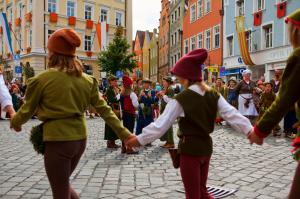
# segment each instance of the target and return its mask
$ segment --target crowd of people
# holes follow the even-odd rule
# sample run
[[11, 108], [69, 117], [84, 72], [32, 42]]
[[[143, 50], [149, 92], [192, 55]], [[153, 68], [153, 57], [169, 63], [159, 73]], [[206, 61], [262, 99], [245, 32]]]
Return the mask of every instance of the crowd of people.
[[[160, 139], [166, 143], [162, 147], [171, 149], [175, 147], [172, 126], [177, 120], [179, 128], [177, 135], [179, 139], [176, 159], [172, 159], [180, 169], [187, 199], [213, 199], [206, 187], [210, 161], [213, 149], [212, 134], [216, 123], [223, 124], [223, 119], [233, 128], [249, 139], [250, 144], [262, 145], [265, 138], [273, 132], [274, 137], [279, 135], [279, 122], [286, 116], [285, 125], [294, 124], [293, 120], [294, 106], [298, 116], [300, 115], [300, 88], [299, 84], [300, 64], [300, 9], [286, 18], [289, 28], [289, 37], [294, 50], [287, 61], [287, 66], [281, 78], [281, 71], [276, 71], [275, 77], [271, 82], [251, 81], [251, 71], [246, 69], [243, 73], [243, 79], [238, 83], [233, 77], [226, 85], [220, 77], [213, 85], [208, 85], [202, 78], [202, 65], [208, 57], [208, 52], [204, 49], [196, 49], [183, 56], [170, 71], [176, 80], [170, 76], [164, 77], [162, 85], [154, 84], [148, 79], [138, 80], [134, 83], [127, 73], [122, 77], [122, 87], [118, 87], [118, 79], [113, 76], [108, 77], [109, 87], [103, 88], [93, 76], [83, 73], [83, 65], [75, 56], [76, 49], [81, 45], [81, 38], [75, 30], [66, 28], [55, 31], [48, 40], [48, 70], [27, 81], [25, 98], [23, 98], [21, 86], [17, 83], [6, 87], [3, 77], [0, 71], [0, 101], [2, 110], [8, 112], [11, 128], [18, 132], [22, 131], [22, 126], [36, 114], [42, 123], [40, 130], [45, 148], [43, 153], [45, 168], [50, 184], [54, 199], [78, 199], [79, 196], [72, 187], [69, 180], [85, 150], [87, 137], [87, 127], [85, 114], [88, 109], [102, 117], [105, 122], [105, 138], [108, 148], [119, 148], [115, 140], [120, 139], [122, 143], [121, 152], [129, 154], [138, 153], [136, 148], [143, 146], [150, 146], [155, 140]], [[293, 151], [293, 156], [298, 163], [289, 199], [296, 199], [300, 197], [300, 134], [292, 141]], [[288, 132], [290, 128], [300, 128], [300, 122], [285, 128]], [[13, 104], [13, 98], [17, 99], [20, 103]], [[106, 90], [102, 93], [98, 91], [102, 89]]]

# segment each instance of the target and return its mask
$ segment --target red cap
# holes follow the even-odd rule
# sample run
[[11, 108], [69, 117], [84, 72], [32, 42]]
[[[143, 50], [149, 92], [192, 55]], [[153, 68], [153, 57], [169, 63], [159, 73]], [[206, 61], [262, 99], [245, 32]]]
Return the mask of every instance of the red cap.
[[202, 65], [205, 61], [207, 58], [208, 54], [206, 49], [196, 49], [181, 58], [175, 65], [171, 71], [171, 73], [175, 75], [189, 80], [196, 81], [202, 81]]
[[130, 77], [126, 76], [123, 76], [123, 84], [124, 88], [130, 88], [133, 83], [133, 82]]
[[78, 33], [72, 29], [67, 28], [63, 28], [54, 32], [50, 37], [48, 41], [48, 49], [54, 53], [60, 54], [62, 55], [74, 57], [75, 55], [76, 47], [78, 47], [81, 45], [81, 41], [80, 37]]

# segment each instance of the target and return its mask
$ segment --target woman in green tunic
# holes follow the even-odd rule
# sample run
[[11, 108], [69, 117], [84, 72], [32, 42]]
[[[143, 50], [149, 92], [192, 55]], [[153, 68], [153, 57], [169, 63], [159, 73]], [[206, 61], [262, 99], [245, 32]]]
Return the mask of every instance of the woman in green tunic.
[[101, 116], [111, 127], [116, 132], [120, 139], [126, 142], [132, 136], [128, 130], [123, 126], [111, 109], [99, 95], [98, 84], [95, 78], [83, 73], [83, 68], [81, 63], [76, 59], [75, 55], [76, 47], [79, 47], [81, 43], [80, 36], [72, 29], [60, 29], [53, 33], [49, 39], [48, 43], [49, 57], [48, 70], [33, 78], [28, 80], [28, 85], [25, 97], [25, 102], [18, 112], [13, 117], [11, 123], [11, 127], [17, 131], [21, 131], [21, 126], [29, 120], [37, 110], [37, 116], [43, 123], [43, 139], [45, 143], [44, 163], [46, 172], [51, 186], [54, 199], [79, 199], [79, 197], [70, 184], [69, 179], [77, 165], [85, 149], [87, 136], [86, 120], [84, 114], [87, 107], [91, 104]]

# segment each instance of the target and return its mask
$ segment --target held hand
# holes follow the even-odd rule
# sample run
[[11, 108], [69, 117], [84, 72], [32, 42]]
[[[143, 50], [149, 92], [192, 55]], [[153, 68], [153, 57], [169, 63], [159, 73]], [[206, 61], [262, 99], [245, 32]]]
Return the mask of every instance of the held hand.
[[263, 138], [258, 137], [254, 132], [253, 130], [252, 130], [248, 137], [249, 140], [251, 145], [254, 143], [258, 145], [262, 145], [263, 143]]
[[13, 129], [17, 132], [18, 132], [22, 131], [22, 127], [21, 126], [17, 126], [13, 127], [12, 124], [12, 120], [10, 120], [10, 128]]
[[137, 139], [138, 138], [134, 135], [130, 135], [125, 141], [126, 148], [132, 149], [133, 148], [137, 148], [141, 146]]

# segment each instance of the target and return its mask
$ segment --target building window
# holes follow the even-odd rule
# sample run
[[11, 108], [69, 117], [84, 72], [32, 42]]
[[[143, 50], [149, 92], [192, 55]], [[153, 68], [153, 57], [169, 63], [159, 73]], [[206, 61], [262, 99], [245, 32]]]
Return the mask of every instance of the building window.
[[255, 11], [260, 11], [265, 9], [265, 0], [254, 0], [255, 6]]
[[123, 13], [119, 12], [116, 12], [116, 25], [118, 26], [122, 26], [123, 17]]
[[177, 16], [177, 10], [175, 10], [175, 18], [174, 16], [175, 20], [176, 21], [178, 17]]
[[100, 18], [101, 22], [108, 22], [108, 9], [102, 8], [101, 11], [101, 17]]
[[180, 51], [177, 56], [178, 57], [178, 61], [181, 57]]
[[211, 48], [211, 30], [209, 29], [205, 31], [205, 48], [208, 50], [212, 49]]
[[28, 37], [28, 42], [27, 40], [28, 44], [27, 43], [28, 47], [31, 47], [32, 45], [32, 30], [30, 30], [32, 29], [28, 30], [28, 35], [27, 33]]
[[190, 23], [194, 22], [196, 19], [196, 4], [192, 4], [194, 5], [191, 5], [190, 10]]
[[227, 36], [227, 55], [229, 56], [233, 56], [233, 36], [229, 36], [228, 38]]
[[17, 48], [20, 48], [20, 50], [23, 49], [23, 45], [22, 34], [20, 33], [18, 33], [17, 40], [18, 38], [17, 44]]
[[175, 53], [174, 58], [174, 64], [176, 64], [177, 60], [177, 55]]
[[171, 46], [175, 45], [174, 44], [174, 37], [175, 36], [171, 35]]
[[92, 19], [92, 15], [93, 9], [91, 5], [87, 5], [86, 3], [85, 8], [85, 20], [91, 20]]
[[22, 18], [23, 14], [22, 15], [23, 6], [22, 2], [18, 2], [17, 11], [17, 16], [18, 18]]
[[198, 48], [203, 48], [203, 33], [199, 33], [198, 36]]
[[273, 34], [272, 25], [268, 25], [263, 27], [264, 39], [264, 48], [269, 48], [273, 47]]
[[70, 0], [68, 0], [67, 3], [67, 15], [68, 17], [73, 16], [75, 16], [75, 2]]
[[237, 8], [236, 12], [237, 16], [244, 16], [245, 12], [245, 7], [244, 0], [238, 0], [236, 3], [236, 10]]
[[172, 55], [171, 57], [171, 66], [175, 65], [174, 64], [174, 59]]
[[175, 46], [177, 43], [177, 32], [175, 32], [174, 38]]
[[220, 46], [220, 25], [216, 26], [213, 28], [213, 37], [214, 39], [213, 44], [213, 48], [219, 48]]
[[252, 31], [250, 30], [248, 31], [246, 31], [245, 35], [246, 33], [246, 39], [247, 45], [249, 52], [252, 52]]
[[28, 3], [29, 7], [28, 5], [28, 12], [31, 12], [32, 10], [32, 0], [29, 0]]
[[171, 23], [174, 23], [174, 15], [172, 13], [171, 18]]
[[211, 12], [211, 0], [206, 0], [205, 3], [205, 12], [206, 14], [210, 12]]
[[48, 12], [52, 12], [56, 13], [56, 4], [57, 4], [56, 0], [48, 0]]
[[84, 50], [87, 51], [91, 51], [92, 47], [92, 43], [91, 36], [89, 36], [85, 35], [84, 46]]
[[180, 5], [178, 8], [178, 14], [179, 18], [181, 15], [180, 11], [181, 11]]
[[197, 5], [198, 3], [197, 7], [198, 5], [198, 18], [202, 17], [203, 15], [204, 7], [203, 0], [198, 0]]
[[51, 35], [51, 34], [55, 32], [54, 30], [48, 30], [47, 34], [48, 32], [48, 39]]
[[12, 25], [13, 19], [13, 11], [11, 6], [10, 5], [7, 9], [8, 17], [7, 15], [8, 19], [8, 23], [9, 21]]
[[197, 45], [196, 47], [196, 36], [194, 36], [193, 38], [192, 36], [190, 43], [190, 47], [191, 51], [196, 49]]
[[188, 44], [189, 44], [188, 40], [185, 40], [184, 43], [184, 54], [187, 54], [189, 52], [189, 48]]

